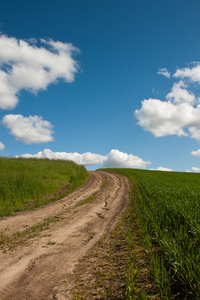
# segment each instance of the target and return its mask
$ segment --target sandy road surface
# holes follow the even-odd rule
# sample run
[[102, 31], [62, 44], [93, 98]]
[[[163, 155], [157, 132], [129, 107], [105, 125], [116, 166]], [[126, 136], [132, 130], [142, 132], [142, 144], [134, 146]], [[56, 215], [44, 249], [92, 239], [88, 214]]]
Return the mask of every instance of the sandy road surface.
[[[56, 202], [45, 207], [40, 208], [34, 211], [22, 213], [15, 216], [0, 219], [0, 231], [9, 234], [16, 232], [43, 222], [46, 218], [59, 216], [63, 217], [57, 222], [51, 224], [49, 229], [41, 231], [36, 237], [29, 239], [25, 246], [21, 245], [6, 253], [0, 252], [0, 300], [25, 300], [72, 299], [70, 288], [70, 276], [73, 272], [74, 267], [78, 264], [78, 260], [100, 239], [102, 235], [110, 231], [116, 223], [120, 214], [124, 209], [128, 200], [129, 188], [128, 180], [122, 176], [99, 171], [97, 172], [90, 172], [90, 176], [85, 185], [66, 197]], [[96, 198], [93, 202], [78, 206], [77, 204], [94, 194], [96, 192]]]

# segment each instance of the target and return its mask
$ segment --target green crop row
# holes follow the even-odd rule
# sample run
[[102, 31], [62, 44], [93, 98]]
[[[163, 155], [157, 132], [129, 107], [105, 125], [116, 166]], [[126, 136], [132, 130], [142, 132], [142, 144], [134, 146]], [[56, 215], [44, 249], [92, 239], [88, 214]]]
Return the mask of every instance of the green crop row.
[[141, 235], [143, 237], [144, 245], [151, 261], [152, 267], [151, 271], [160, 292], [161, 299], [200, 299], [200, 174], [186, 173], [166, 172], [126, 169], [113, 169], [112, 171], [120, 173], [128, 177], [132, 185], [132, 199], [133, 205]]
[[43, 159], [33, 159], [11, 158], [0, 158], [0, 217], [7, 215], [10, 215], [14, 212], [25, 210], [29, 210], [56, 200], [72, 191], [77, 187], [83, 184], [83, 183], [89, 175], [83, 166], [79, 166], [70, 161], [53, 160]]

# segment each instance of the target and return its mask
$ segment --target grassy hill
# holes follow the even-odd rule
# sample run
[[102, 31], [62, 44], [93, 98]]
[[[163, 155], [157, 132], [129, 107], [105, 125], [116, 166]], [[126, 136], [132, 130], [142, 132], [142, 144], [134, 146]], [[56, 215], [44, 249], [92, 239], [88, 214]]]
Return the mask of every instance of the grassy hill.
[[26, 210], [30, 210], [56, 200], [66, 195], [82, 184], [87, 179], [88, 175], [87, 171], [83, 166], [79, 166], [70, 161], [53, 160], [43, 159], [33, 159], [11, 158], [0, 158], [0, 216], [10, 215], [15, 212]]

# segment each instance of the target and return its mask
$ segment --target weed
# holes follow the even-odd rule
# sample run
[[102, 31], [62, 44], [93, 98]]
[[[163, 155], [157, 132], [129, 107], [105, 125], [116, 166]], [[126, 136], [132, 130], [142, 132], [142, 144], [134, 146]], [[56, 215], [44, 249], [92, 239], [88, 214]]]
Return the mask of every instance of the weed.
[[50, 224], [57, 222], [61, 220], [62, 219], [57, 217], [55, 218], [49, 218], [43, 221], [43, 222], [19, 232], [14, 233], [11, 235], [7, 235], [1, 232], [0, 233], [0, 248], [5, 252], [9, 250], [12, 250], [18, 246], [21, 245], [25, 244], [28, 240], [36, 236], [39, 232], [49, 229]]
[[76, 204], [75, 208], [81, 206], [92, 202], [96, 200], [96, 197], [97, 193], [94, 193], [94, 194], [83, 201], [82, 201], [77, 204]]
[[47, 243], [47, 245], [52, 246], [50, 245], [55, 245], [57, 243], [55, 241], [49, 240]]
[[[82, 201], [77, 204], [76, 204], [75, 208], [83, 205], [91, 203], [96, 200], [98, 192], [95, 192], [95, 193], [91, 195], [91, 196], [86, 199]], [[108, 181], [107, 179], [101, 186], [99, 192], [103, 192], [101, 191], [104, 190], [107, 186], [109, 182]]]

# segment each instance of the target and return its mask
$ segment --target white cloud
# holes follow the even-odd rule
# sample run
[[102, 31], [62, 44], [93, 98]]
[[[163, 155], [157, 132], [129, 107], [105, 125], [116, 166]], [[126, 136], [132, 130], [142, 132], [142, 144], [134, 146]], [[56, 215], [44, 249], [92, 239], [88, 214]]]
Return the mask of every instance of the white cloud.
[[168, 99], [166, 100], [172, 101], [177, 104], [185, 103], [189, 103], [193, 104], [195, 101], [195, 95], [187, 90], [187, 85], [182, 81], [181, 81], [177, 83], [174, 83], [173, 87], [171, 92], [167, 94], [166, 98]]
[[135, 115], [138, 120], [138, 123], [143, 129], [152, 133], [157, 137], [165, 136], [169, 135], [188, 136], [197, 140], [200, 140], [200, 106], [199, 104], [195, 106], [195, 96], [184, 88], [187, 86], [182, 82], [174, 84], [171, 93], [167, 94], [168, 101], [162, 101], [158, 99], [154, 99], [150, 98], [142, 101], [142, 108], [135, 111]]
[[177, 69], [177, 70], [173, 76], [173, 77], [178, 78], [187, 79], [192, 82], [194, 83], [198, 83], [200, 84], [200, 62], [196, 63], [194, 67], [188, 68]]
[[37, 39], [35, 38], [30, 38], [26, 40], [31, 44], [37, 44]]
[[101, 164], [107, 159], [107, 157], [101, 155], [88, 152], [81, 154], [74, 152], [75, 153], [57, 152], [53, 152], [49, 149], [44, 149], [44, 150], [33, 155], [29, 154], [25, 154], [20, 156], [20, 157], [27, 158], [45, 158], [59, 160], [57, 159], [64, 160], [68, 160], [73, 161], [78, 164], [81, 165], [87, 166]]
[[40, 158], [40, 159], [44, 158], [53, 159], [70, 160], [80, 165], [88, 166], [97, 165], [102, 165], [102, 167], [125, 168], [145, 168], [147, 164], [151, 164], [151, 162], [147, 161], [143, 161], [140, 157], [129, 154], [129, 155], [118, 150], [111, 150], [109, 154], [105, 156], [98, 154], [88, 152], [81, 154], [74, 152], [75, 153], [59, 152], [53, 152], [49, 149], [44, 149], [44, 150], [32, 155], [33, 154], [24, 154], [19, 157], [28, 158]]
[[192, 169], [190, 170], [186, 170], [186, 172], [191, 172], [200, 173], [200, 168], [196, 167], [192, 167]]
[[191, 155], [199, 157], [200, 155], [200, 149], [199, 149], [195, 151], [193, 151], [192, 150]]
[[2, 120], [2, 125], [9, 129], [10, 129], [10, 134], [16, 137], [14, 138], [26, 144], [37, 143], [44, 143], [48, 142], [53, 141], [53, 136], [52, 138], [53, 130], [52, 132], [53, 127], [50, 122], [47, 121], [42, 119], [43, 118], [39, 116], [35, 116], [23, 117], [22, 115], [18, 114], [16, 115], [11, 114], [4, 116]]
[[165, 68], [159, 68], [159, 71], [156, 73], [162, 75], [168, 78], [170, 78], [171, 75], [169, 71]]
[[12, 109], [17, 105], [18, 99], [17, 95], [20, 90], [24, 89], [34, 93], [36, 93], [40, 90], [45, 90], [49, 84], [56, 83], [58, 79], [62, 79], [67, 82], [72, 82], [78, 70], [78, 66], [77, 61], [73, 59], [72, 55], [79, 50], [69, 43], [56, 42], [50, 39], [46, 40], [42, 39], [39, 41], [40, 47], [36, 46], [37, 39], [32, 39], [25, 41], [14, 38], [10, 38], [5, 35], [1, 35], [0, 38], [0, 109]]
[[178, 106], [170, 102], [165, 102], [158, 99], [151, 99], [142, 101], [142, 107], [140, 110], [136, 110], [135, 113], [136, 117], [139, 121], [138, 123], [144, 130], [152, 132], [157, 138], [163, 136], [176, 134], [179, 136], [183, 135], [187, 135], [182, 128], [186, 126], [186, 121], [185, 116], [188, 120], [187, 116], [192, 114], [190, 107], [186, 104], [182, 104]]
[[1, 142], [0, 143], [0, 150], [4, 150], [5, 149], [5, 145]]
[[88, 152], [87, 152], [83, 154], [82, 155], [82, 164], [86, 166], [100, 164], [102, 164], [107, 158], [108, 157], [104, 156], [101, 155]]
[[[197, 96], [188, 89], [193, 87], [191, 83], [200, 83], [200, 61], [190, 68], [185, 68], [179, 69], [174, 73], [173, 77], [183, 79], [178, 82], [173, 84], [172, 90], [166, 96], [166, 100], [154, 99], [151, 98], [145, 99], [141, 102], [142, 106], [141, 109], [135, 110], [135, 115], [138, 120], [138, 123], [144, 130], [149, 131], [157, 137], [170, 135], [187, 136], [200, 141], [200, 97]], [[159, 74], [168, 73], [167, 69], [159, 69]]]
[[111, 152], [107, 155], [107, 159], [104, 164], [103, 167], [112, 168], [145, 168], [147, 164], [151, 164], [151, 162], [149, 161], [143, 161], [140, 157], [125, 153], [118, 150], [114, 150], [114, 149], [110, 151]]
[[[187, 172], [193, 172], [200, 173], [200, 168], [196, 167], [192, 167], [192, 169], [191, 170], [187, 170]], [[191, 155], [199, 157], [200, 155], [200, 149], [199, 149], [195, 151], [193, 151], [192, 150]]]
[[18, 99], [16, 95], [18, 90], [10, 84], [9, 79], [9, 75], [4, 72], [0, 70], [0, 108], [3, 109], [10, 109], [14, 108], [17, 104], [18, 103]]
[[173, 170], [169, 168], [166, 168], [161, 166], [156, 169], [150, 169], [152, 170], [165, 171], [167, 171], [172, 172]]

